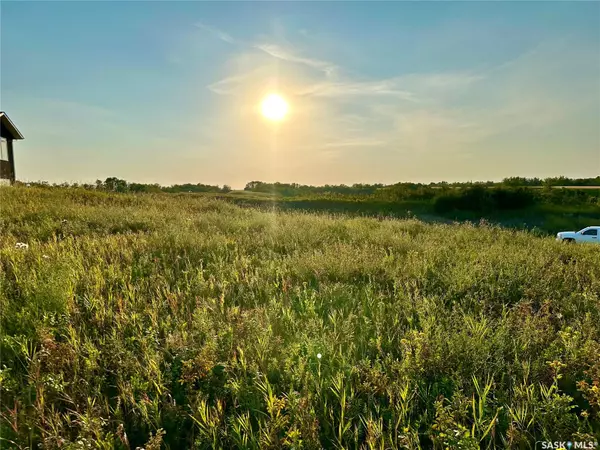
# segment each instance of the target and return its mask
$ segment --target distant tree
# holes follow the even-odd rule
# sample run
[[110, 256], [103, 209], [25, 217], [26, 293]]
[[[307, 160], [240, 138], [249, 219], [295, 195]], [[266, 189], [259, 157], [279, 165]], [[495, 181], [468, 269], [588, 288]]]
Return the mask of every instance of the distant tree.
[[139, 193], [144, 192], [148, 192], [148, 185], [139, 183], [130, 183], [128, 187], [130, 192]]
[[260, 184], [264, 184], [262, 182], [258, 181], [250, 181], [252, 182], [248, 182], [244, 188], [244, 190], [249, 191], [255, 190]]
[[127, 192], [128, 188], [128, 185], [126, 181], [115, 177], [109, 177], [104, 181], [104, 185], [106, 189], [114, 192]]

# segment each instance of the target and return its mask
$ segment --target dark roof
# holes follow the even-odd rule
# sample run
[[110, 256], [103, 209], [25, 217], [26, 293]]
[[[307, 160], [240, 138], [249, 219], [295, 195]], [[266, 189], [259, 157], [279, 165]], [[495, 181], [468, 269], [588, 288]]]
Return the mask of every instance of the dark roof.
[[8, 117], [5, 112], [0, 111], [0, 121], [2, 128], [6, 129], [14, 140], [20, 140], [24, 139], [24, 137], [14, 124]]

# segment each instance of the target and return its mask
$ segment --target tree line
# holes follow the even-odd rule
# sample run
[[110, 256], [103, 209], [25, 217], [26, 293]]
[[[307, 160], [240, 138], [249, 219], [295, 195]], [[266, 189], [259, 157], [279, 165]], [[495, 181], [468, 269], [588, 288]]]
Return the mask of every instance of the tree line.
[[131, 182], [115, 177], [107, 177], [104, 181], [98, 180], [94, 183], [69, 183], [51, 184], [47, 182], [35, 182], [25, 183], [19, 182], [16, 184], [25, 184], [29, 186], [46, 187], [81, 188], [92, 190], [125, 193], [158, 193], [162, 192], [169, 193], [227, 193], [232, 190], [230, 186], [226, 185], [221, 186], [215, 185], [210, 185], [199, 183], [195, 184], [189, 183], [166, 186], [162, 186], [156, 183], [150, 184]]
[[[318, 186], [304, 185], [296, 183], [268, 183], [260, 181], [252, 181], [246, 184], [244, 191], [267, 193], [284, 196], [297, 196], [314, 194], [370, 195], [382, 191], [392, 192], [397, 191], [410, 191], [418, 196], [418, 192], [425, 193], [427, 188], [435, 188], [439, 189], [450, 188], [497, 187], [534, 187], [557, 186], [600, 186], [600, 176], [593, 178], [568, 178], [560, 175], [560, 177], [538, 178], [512, 177], [504, 178], [501, 182], [487, 181], [465, 182], [448, 182], [414, 183], [402, 182], [390, 185], [376, 184], [328, 185]], [[427, 192], [426, 197], [431, 194]]]
[[505, 178], [502, 182], [503, 185], [512, 186], [530, 186], [534, 187], [549, 186], [600, 186], [600, 176], [593, 178], [569, 178], [562, 176], [558, 177], [552, 177], [544, 179], [536, 178], [513, 177]]
[[[363, 183], [315, 186], [296, 183], [270, 183], [259, 181], [248, 182], [244, 187], [244, 191], [266, 193], [283, 196], [299, 196], [313, 194], [372, 195], [376, 193], [384, 195], [396, 192], [408, 191], [415, 197], [433, 198], [432, 194], [427, 188], [443, 189], [448, 188], [499, 187], [525, 187], [580, 186], [584, 187], [593, 186], [600, 186], [600, 176], [593, 178], [569, 178], [562, 176], [546, 178], [507, 177], [500, 182], [489, 181], [451, 182], [446, 181], [425, 183], [400, 182], [395, 184], [385, 185], [380, 183], [370, 184]], [[65, 183], [31, 182], [26, 184], [40, 187], [77, 187], [117, 192], [202, 192], [225, 193], [232, 191], [230, 186], [209, 185], [200, 183], [188, 183], [163, 186], [156, 183], [152, 184], [131, 182], [115, 177], [108, 177], [104, 181], [98, 180], [94, 183]], [[20, 181], [16, 184], [25, 184]]]
[[[397, 204], [410, 202], [431, 205], [436, 212], [467, 211], [482, 212], [523, 209], [542, 204], [600, 207], [600, 189], [554, 189], [553, 186], [600, 186], [600, 178], [573, 179], [558, 177], [542, 179], [534, 178], [511, 177], [499, 182], [473, 182], [451, 183], [445, 182], [427, 183], [398, 183], [390, 185], [376, 184], [333, 185], [313, 186], [294, 183], [269, 183], [258, 181], [252, 181], [246, 184], [244, 191], [270, 194], [282, 201], [295, 199], [320, 200], [339, 200], [345, 202], [359, 202]], [[104, 181], [98, 180], [93, 184], [52, 184], [41, 182], [28, 184], [43, 187], [66, 187], [90, 189], [109, 192], [130, 193], [230, 193], [232, 187], [214, 185], [185, 183], [168, 186], [130, 182], [116, 177], [108, 177]]]

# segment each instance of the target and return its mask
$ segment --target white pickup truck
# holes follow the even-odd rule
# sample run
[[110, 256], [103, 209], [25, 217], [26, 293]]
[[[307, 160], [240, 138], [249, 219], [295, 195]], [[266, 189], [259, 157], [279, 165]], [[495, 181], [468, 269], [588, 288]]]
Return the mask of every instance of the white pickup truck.
[[562, 232], [557, 233], [556, 240], [558, 241], [576, 243], [600, 243], [600, 226], [590, 226], [576, 232], [572, 231]]

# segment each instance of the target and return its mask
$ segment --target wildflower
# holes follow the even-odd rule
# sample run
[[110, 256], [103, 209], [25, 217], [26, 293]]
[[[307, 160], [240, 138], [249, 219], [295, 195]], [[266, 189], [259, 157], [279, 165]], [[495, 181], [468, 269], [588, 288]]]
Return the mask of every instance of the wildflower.
[[117, 431], [117, 433], [122, 443], [129, 447], [129, 443], [127, 435], [124, 428], [123, 424], [119, 424]]
[[63, 225], [67, 224], [68, 221], [65, 219], [64, 218], [61, 222]]
[[28, 249], [29, 247], [29, 245], [25, 243], [19, 242], [17, 242], [15, 248], [18, 249]]
[[318, 360], [319, 359], [323, 358], [322, 357], [322, 356], [319, 352], [317, 355]]
[[564, 316], [560, 313], [557, 313], [556, 316], [558, 319], [562, 319], [563, 317]]
[[43, 256], [42, 254], [42, 258], [45, 259], [49, 259], [50, 257], [49, 256], [44, 254]]

